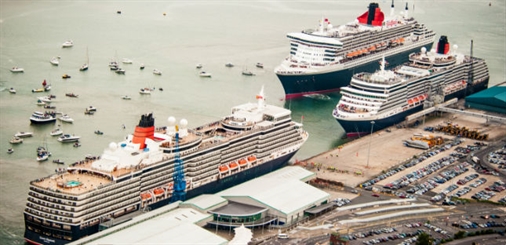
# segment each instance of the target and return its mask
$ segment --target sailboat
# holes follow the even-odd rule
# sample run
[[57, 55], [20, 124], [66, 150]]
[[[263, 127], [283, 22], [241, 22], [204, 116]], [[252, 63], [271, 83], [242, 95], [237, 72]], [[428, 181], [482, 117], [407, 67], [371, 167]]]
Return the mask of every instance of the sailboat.
[[48, 160], [49, 156], [51, 156], [51, 154], [48, 150], [46, 139], [44, 136], [44, 141], [43, 146], [39, 146], [37, 149], [37, 156], [36, 160], [39, 162], [45, 161]]
[[79, 69], [80, 71], [84, 71], [88, 70], [89, 66], [89, 62], [88, 51], [88, 47], [86, 50], [86, 60], [85, 64], [82, 65]]

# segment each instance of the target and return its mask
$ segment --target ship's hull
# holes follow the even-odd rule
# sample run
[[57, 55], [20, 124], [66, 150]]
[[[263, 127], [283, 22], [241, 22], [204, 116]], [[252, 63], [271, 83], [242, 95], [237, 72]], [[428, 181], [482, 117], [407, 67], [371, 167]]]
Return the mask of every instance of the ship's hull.
[[52, 123], [56, 122], [56, 118], [46, 119], [34, 119], [30, 118], [30, 122], [33, 124], [43, 124]]
[[[377, 54], [377, 58], [361, 65], [356, 66], [344, 69], [333, 70], [326, 72], [321, 72], [310, 74], [286, 74], [276, 73], [285, 91], [285, 98], [288, 99], [300, 97], [307, 94], [317, 94], [328, 93], [338, 91], [341, 87], [348, 86], [354, 73], [355, 74], [362, 72], [373, 72], [379, 69], [379, 61], [382, 57]], [[425, 47], [427, 50], [431, 50], [433, 44], [431, 43], [425, 45], [413, 47], [414, 48], [389, 56], [385, 56], [389, 67], [394, 67], [403, 64], [409, 60], [409, 54], [419, 51], [421, 47]], [[367, 56], [359, 59], [369, 59]]]
[[[203, 194], [212, 194], [231, 187], [273, 171], [274, 171], [284, 166], [297, 151], [295, 151], [271, 161], [255, 166], [247, 170], [245, 170], [229, 176], [188, 191], [186, 194], [186, 200]], [[25, 213], [25, 241], [31, 244], [53, 244], [57, 245], [62, 244], [66, 244], [86, 236], [99, 232], [99, 224], [80, 229], [79, 225], [71, 227], [71, 235], [73, 240], [67, 240], [50, 237], [43, 235], [43, 232], [39, 233], [29, 230], [26, 226], [27, 222], [27, 216]], [[170, 198], [149, 205], [150, 209], [154, 209], [162, 207], [170, 203]]]
[[[357, 137], [369, 134], [371, 133], [371, 126], [372, 128], [372, 132], [378, 131], [399, 123], [405, 120], [406, 116], [411, 115], [420, 111], [424, 108], [421, 104], [418, 106], [386, 118], [379, 119], [363, 120], [346, 120], [342, 118], [337, 118], [338, 123], [343, 127], [346, 133], [347, 137]], [[448, 94], [444, 97], [444, 101], [448, 101], [454, 98], [458, 98], [459, 99], [464, 98], [468, 95], [481, 91], [487, 88], [489, 79], [486, 79], [485, 81], [478, 83], [473, 86], [469, 86], [464, 89]], [[373, 121], [376, 123], [372, 126], [371, 122]]]

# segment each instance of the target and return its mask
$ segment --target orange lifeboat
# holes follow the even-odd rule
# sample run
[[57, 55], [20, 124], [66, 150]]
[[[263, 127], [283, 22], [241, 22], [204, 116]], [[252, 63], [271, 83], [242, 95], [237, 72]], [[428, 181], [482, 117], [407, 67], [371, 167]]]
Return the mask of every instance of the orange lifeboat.
[[376, 46], [370, 46], [368, 50], [370, 52], [372, 52], [376, 50]]
[[157, 188], [153, 191], [155, 195], [159, 195], [164, 193], [164, 192], [163, 188]]
[[256, 159], [256, 157], [254, 156], [250, 156], [246, 159], [251, 162], [251, 161], [255, 161]]
[[173, 182], [170, 182], [168, 185], [169, 190], [172, 190], [173, 188]]
[[222, 174], [227, 173], [229, 171], [229, 167], [226, 165], [221, 165], [219, 168], [219, 172]]
[[141, 199], [144, 200], [150, 199], [151, 198], [151, 194], [149, 193], [142, 193], [141, 195]]
[[234, 170], [238, 168], [239, 165], [235, 162], [231, 162], [229, 165], [230, 170]]
[[413, 104], [413, 100], [411, 99], [409, 99], [408, 102], [408, 104], [411, 104], [409, 105]]
[[242, 166], [246, 166], [247, 165], [247, 161], [244, 159], [240, 159], [239, 161], [239, 165]]
[[352, 58], [354, 56], [354, 52], [351, 52], [347, 54], [347, 58]]
[[399, 43], [404, 43], [405, 39], [402, 37], [400, 38], [399, 39]]

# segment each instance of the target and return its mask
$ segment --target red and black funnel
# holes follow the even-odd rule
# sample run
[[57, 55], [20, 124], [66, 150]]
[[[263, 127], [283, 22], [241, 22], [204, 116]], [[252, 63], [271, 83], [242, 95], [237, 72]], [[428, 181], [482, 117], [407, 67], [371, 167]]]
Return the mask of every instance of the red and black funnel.
[[138, 126], [136, 126], [132, 141], [133, 143], [140, 144], [140, 149], [144, 149], [146, 147], [145, 140], [147, 138], [154, 139], [154, 118], [153, 118], [151, 113], [146, 115], [142, 115], [140, 120]]
[[440, 54], [447, 54], [449, 51], [450, 47], [450, 43], [448, 41], [447, 36], [441, 36], [438, 42], [437, 49], [437, 53]]
[[357, 18], [359, 22], [359, 23], [371, 25], [376, 26], [381, 26], [384, 19], [384, 15], [380, 8], [379, 7], [378, 3], [370, 3], [368, 12], [366, 12]]

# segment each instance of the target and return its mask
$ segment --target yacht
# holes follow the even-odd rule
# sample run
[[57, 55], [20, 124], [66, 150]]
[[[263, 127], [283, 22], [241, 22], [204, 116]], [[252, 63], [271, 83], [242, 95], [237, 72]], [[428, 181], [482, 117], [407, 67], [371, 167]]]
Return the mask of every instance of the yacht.
[[58, 142], [59, 141], [63, 143], [74, 142], [79, 141], [80, 137], [80, 136], [73, 135], [69, 134], [64, 134], [62, 135], [58, 138]]

